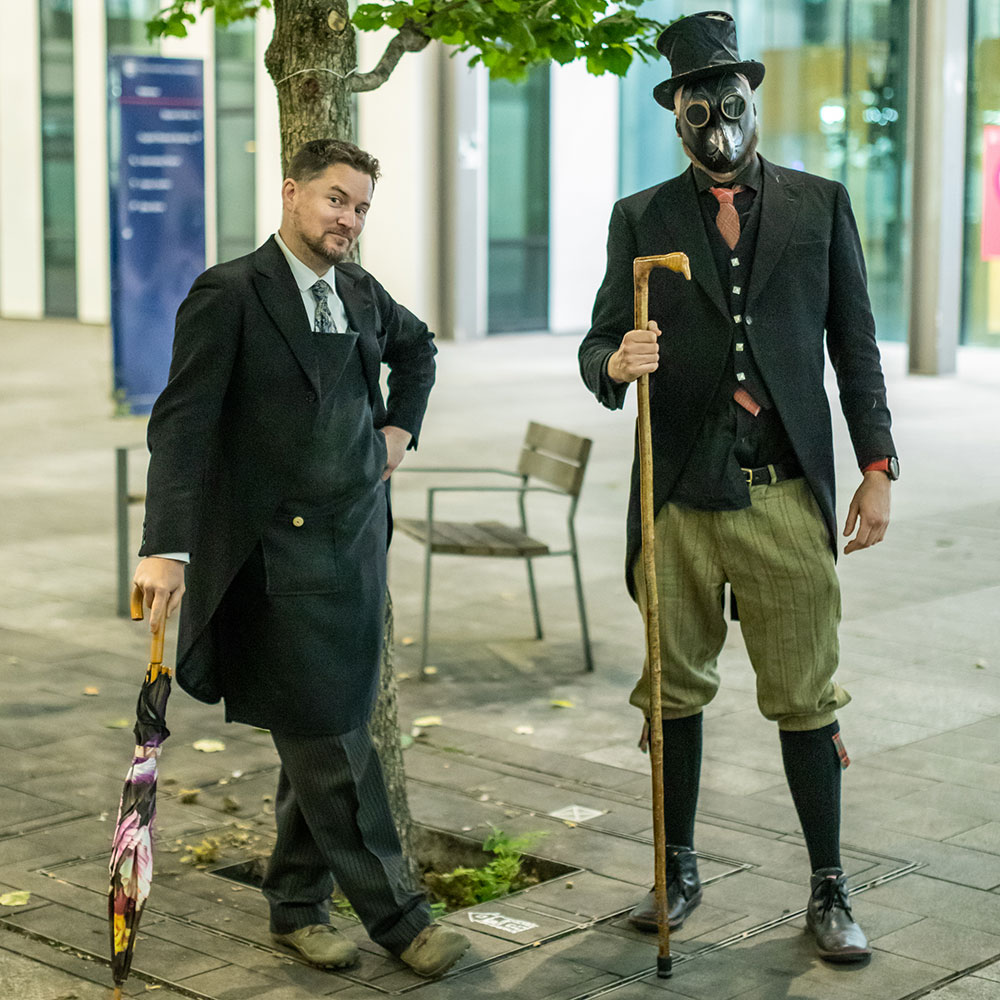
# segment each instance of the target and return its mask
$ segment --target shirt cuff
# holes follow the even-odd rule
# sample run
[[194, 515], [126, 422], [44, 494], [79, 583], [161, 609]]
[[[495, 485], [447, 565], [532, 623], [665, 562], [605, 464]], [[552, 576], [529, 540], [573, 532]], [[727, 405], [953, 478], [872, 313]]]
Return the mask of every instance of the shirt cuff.
[[168, 559], [182, 562], [186, 564], [190, 564], [190, 553], [184, 552], [173, 552], [171, 553], [156, 553], [150, 557]]

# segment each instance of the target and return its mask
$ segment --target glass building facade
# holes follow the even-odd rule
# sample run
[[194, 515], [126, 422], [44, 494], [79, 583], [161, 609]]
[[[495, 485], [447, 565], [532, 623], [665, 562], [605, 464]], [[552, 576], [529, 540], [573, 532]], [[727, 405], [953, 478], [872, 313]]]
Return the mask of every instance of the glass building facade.
[[[760, 123], [760, 151], [770, 161], [838, 180], [849, 188], [866, 256], [871, 297], [880, 339], [903, 340], [906, 335], [906, 305], [903, 282], [908, 30], [909, 3], [904, 0], [738, 0], [730, 5], [737, 22], [741, 57], [763, 61], [767, 74], [755, 97]], [[668, 62], [635, 65], [621, 87], [620, 177], [622, 194], [645, 188], [683, 171], [689, 165], [675, 133], [674, 116], [654, 102], [650, 93], [656, 84], [670, 75]], [[656, 0], [646, 8], [663, 23], [701, 9], [704, 5]]]
[[982, 241], [984, 186], [993, 183], [1000, 192], [1000, 174], [984, 176], [984, 140], [988, 130], [1000, 128], [1000, 5], [994, 0], [972, 0], [970, 25], [966, 197], [963, 299], [963, 343], [1000, 346], [1000, 257], [984, 257]]
[[545, 67], [534, 71], [527, 82], [517, 86], [504, 80], [489, 82], [488, 248], [488, 332], [543, 330], [548, 326], [549, 195], [549, 70]]
[[39, 6], [42, 155], [42, 214], [43, 218], [44, 302], [46, 314], [54, 316], [74, 316], [76, 312], [76, 230], [73, 71], [73, 43], [72, 0], [42, 0]]
[[217, 249], [217, 260], [226, 261], [248, 253], [256, 247], [255, 230], [255, 26], [253, 20], [241, 20], [215, 32]]

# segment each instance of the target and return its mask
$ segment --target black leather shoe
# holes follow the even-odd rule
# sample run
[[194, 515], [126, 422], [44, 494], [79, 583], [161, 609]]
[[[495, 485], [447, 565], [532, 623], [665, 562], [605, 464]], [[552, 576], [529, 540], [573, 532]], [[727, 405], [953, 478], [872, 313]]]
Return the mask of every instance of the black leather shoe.
[[[679, 929], [687, 917], [701, 902], [702, 890], [697, 868], [697, 854], [689, 848], [667, 845], [667, 869], [668, 924], [671, 931]], [[628, 920], [635, 928], [649, 932], [658, 932], [655, 889], [649, 892], [629, 914]]]
[[861, 961], [872, 955], [866, 936], [858, 924], [854, 921], [848, 899], [846, 876], [839, 868], [824, 868], [816, 871], [811, 878], [811, 893], [806, 912], [806, 925], [815, 937], [819, 955], [824, 959], [835, 962], [848, 962]]

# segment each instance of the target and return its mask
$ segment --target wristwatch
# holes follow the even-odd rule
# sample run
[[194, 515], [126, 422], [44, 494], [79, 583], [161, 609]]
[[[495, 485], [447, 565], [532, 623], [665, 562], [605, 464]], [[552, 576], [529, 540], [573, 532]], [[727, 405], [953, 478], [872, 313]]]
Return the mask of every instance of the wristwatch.
[[899, 477], [899, 464], [898, 459], [894, 456], [890, 456], [870, 463], [863, 468], [861, 472], [876, 471], [883, 471], [891, 481], [896, 481]]

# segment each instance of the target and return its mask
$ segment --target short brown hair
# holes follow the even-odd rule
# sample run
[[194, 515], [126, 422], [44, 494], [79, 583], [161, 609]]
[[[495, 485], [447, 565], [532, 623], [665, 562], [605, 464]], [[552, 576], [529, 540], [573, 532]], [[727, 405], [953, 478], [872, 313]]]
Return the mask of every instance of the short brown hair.
[[377, 159], [354, 144], [346, 141], [331, 138], [312, 140], [302, 145], [292, 157], [287, 172], [287, 176], [297, 181], [308, 181], [323, 172], [330, 166], [340, 163], [346, 164], [361, 172], [369, 175], [374, 186], [380, 176], [380, 167]]

